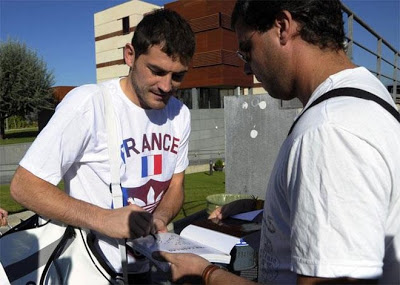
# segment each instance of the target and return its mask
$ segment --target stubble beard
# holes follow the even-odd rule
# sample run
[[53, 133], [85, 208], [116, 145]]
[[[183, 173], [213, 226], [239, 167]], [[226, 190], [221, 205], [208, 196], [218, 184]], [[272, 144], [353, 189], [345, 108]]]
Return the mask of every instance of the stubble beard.
[[147, 98], [148, 100], [153, 99], [152, 101], [158, 102], [159, 105], [160, 103], [161, 102], [150, 97], [155, 96], [157, 96], [150, 90], [152, 89], [141, 88], [137, 82], [136, 78], [132, 75], [130, 78], [131, 83], [137, 99], [138, 99], [141, 108], [146, 109], [161, 109], [165, 108], [169, 101], [176, 91], [172, 90], [171, 91], [171, 92], [162, 96], [162, 101], [163, 105], [161, 106], [151, 106], [147, 103], [145, 99]]

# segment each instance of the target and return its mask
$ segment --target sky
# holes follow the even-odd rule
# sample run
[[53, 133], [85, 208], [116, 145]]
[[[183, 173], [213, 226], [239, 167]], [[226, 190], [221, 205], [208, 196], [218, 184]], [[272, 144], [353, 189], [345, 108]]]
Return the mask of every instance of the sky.
[[[89, 83], [96, 83], [94, 33], [94, 14], [98, 12], [123, 3], [128, 0], [53, 0], [0, 0], [0, 40], [5, 41], [9, 39], [17, 40], [24, 43], [38, 54], [47, 64], [48, 69], [52, 71], [55, 76], [55, 86], [77, 86]], [[400, 0], [343, 0], [343, 3], [397, 50], [400, 51]], [[368, 34], [359, 33], [355, 27], [356, 38], [363, 37], [372, 44], [367, 47], [376, 51], [376, 42], [368, 38]], [[375, 61], [364, 59], [362, 53], [354, 55], [354, 60], [362, 61], [374, 68]], [[173, 0], [146, 0], [146, 2], [162, 5]]]

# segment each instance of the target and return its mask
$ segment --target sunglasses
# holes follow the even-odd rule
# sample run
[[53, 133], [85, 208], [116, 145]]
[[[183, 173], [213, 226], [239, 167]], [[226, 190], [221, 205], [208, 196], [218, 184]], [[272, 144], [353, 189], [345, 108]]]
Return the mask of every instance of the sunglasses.
[[251, 60], [250, 52], [251, 50], [251, 39], [255, 33], [257, 31], [254, 31], [250, 36], [249, 38], [239, 44], [239, 50], [236, 51], [237, 54], [240, 59], [245, 63], [249, 63]]

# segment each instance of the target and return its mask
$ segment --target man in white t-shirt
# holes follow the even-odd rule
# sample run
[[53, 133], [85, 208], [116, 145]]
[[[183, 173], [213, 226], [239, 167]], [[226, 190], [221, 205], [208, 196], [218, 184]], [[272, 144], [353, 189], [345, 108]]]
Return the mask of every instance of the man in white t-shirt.
[[[125, 62], [130, 67], [129, 76], [94, 85], [85, 85], [74, 89], [63, 99], [49, 123], [41, 132], [22, 160], [11, 183], [11, 194], [13, 198], [27, 208], [43, 216], [76, 226], [90, 229], [97, 233], [98, 238], [97, 245], [112, 268], [117, 272], [121, 272], [121, 261], [116, 239], [135, 238], [153, 233], [166, 231], [167, 224], [175, 217], [182, 205], [184, 198], [183, 186], [185, 169], [188, 165], [188, 140], [190, 133], [190, 111], [174, 96], [186, 73], [195, 48], [194, 34], [186, 21], [175, 12], [165, 9], [160, 9], [147, 14], [137, 26], [131, 43], [126, 45], [124, 51]], [[111, 105], [116, 117], [117, 141], [120, 146], [120, 153], [115, 154], [118, 162], [125, 207], [114, 209], [110, 186], [111, 177], [106, 125], [104, 112], [105, 104], [102, 93], [106, 91], [111, 95]], [[139, 267], [131, 255], [131, 271], [140, 272], [146, 269]], [[65, 191], [61, 191], [55, 186], [64, 179]]]
[[[380, 81], [365, 68], [355, 66], [346, 55], [344, 45], [345, 40], [340, 0], [300, 0], [294, 1], [272, 0], [267, 1], [249, 0], [238, 0], [232, 15], [232, 24], [239, 42], [239, 55], [245, 62], [245, 70], [255, 75], [272, 97], [285, 100], [298, 98], [304, 107], [301, 117], [282, 145], [269, 181], [265, 199], [258, 267], [260, 283], [285, 284], [328, 284], [349, 283], [370, 284], [377, 283], [400, 284], [400, 161], [400, 129], [399, 116], [392, 98]], [[187, 275], [202, 275], [206, 284], [246, 284], [251, 282], [213, 267], [205, 260], [192, 255], [161, 253], [172, 265], [174, 279]], [[392, 114], [375, 101], [351, 97], [359, 90], [351, 90], [350, 96], [330, 98], [310, 108], [327, 91], [348, 87], [369, 91], [387, 105]], [[210, 217], [222, 219], [239, 209], [236, 204], [217, 209]]]

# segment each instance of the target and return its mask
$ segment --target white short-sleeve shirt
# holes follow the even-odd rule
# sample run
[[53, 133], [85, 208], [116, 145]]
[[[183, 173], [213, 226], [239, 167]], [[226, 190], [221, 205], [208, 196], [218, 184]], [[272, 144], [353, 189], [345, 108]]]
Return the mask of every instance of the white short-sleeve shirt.
[[[85, 85], [74, 89], [63, 99], [47, 126], [43, 129], [22, 160], [20, 165], [37, 176], [55, 185], [64, 179], [65, 191], [73, 197], [105, 208], [112, 208], [112, 197], [109, 189], [110, 179], [110, 169], [104, 113], [104, 103], [99, 85]], [[183, 172], [188, 165], [188, 140], [190, 133], [190, 113], [187, 107], [174, 97], [171, 98], [165, 108], [160, 110], [146, 110], [137, 106], [126, 97], [121, 88], [119, 78], [102, 83], [109, 91], [116, 116], [118, 139], [120, 150], [119, 156], [121, 181], [124, 192], [124, 205], [130, 196], [136, 204], [151, 212], [156, 208], [168, 187], [173, 174]], [[115, 241], [104, 238], [104, 242], [100, 241], [99, 246], [115, 270], [120, 271], [120, 257]]]
[[[349, 97], [336, 97], [323, 102], [308, 110], [301, 118], [291, 134], [283, 143], [271, 175], [266, 196], [259, 256], [259, 282], [266, 283], [270, 282], [278, 284], [295, 283], [296, 274], [332, 278], [346, 276], [356, 278], [381, 278], [381, 282], [399, 282], [400, 246], [400, 128], [399, 122], [388, 112], [375, 102]], [[307, 105], [329, 90], [341, 87], [355, 87], [371, 92], [394, 105], [390, 95], [378, 79], [362, 67], [343, 71], [331, 76], [318, 87], [312, 95]]]

